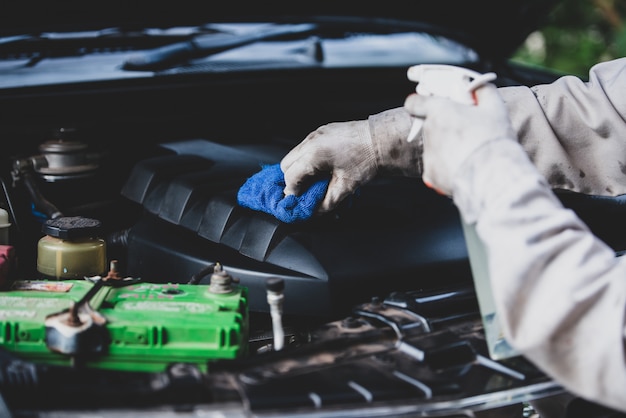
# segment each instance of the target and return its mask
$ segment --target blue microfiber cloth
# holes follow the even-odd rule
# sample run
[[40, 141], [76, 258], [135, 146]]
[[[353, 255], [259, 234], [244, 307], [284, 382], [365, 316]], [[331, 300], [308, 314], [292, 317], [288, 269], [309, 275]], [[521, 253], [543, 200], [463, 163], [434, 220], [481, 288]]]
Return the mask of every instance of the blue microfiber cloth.
[[327, 190], [330, 178], [318, 180], [307, 190], [299, 196], [291, 195], [284, 196], [283, 192], [285, 185], [284, 176], [279, 164], [264, 165], [261, 170], [246, 180], [239, 190], [237, 196], [239, 205], [252, 209], [270, 214], [285, 223], [294, 223], [307, 220], [312, 217]]

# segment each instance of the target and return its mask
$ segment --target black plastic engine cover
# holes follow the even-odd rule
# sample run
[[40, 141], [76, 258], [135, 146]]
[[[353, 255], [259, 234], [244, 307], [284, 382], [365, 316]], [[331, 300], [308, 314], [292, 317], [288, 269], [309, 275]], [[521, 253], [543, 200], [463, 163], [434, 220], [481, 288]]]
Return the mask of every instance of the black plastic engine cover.
[[217, 262], [250, 289], [250, 310], [267, 311], [265, 280], [273, 275], [285, 279], [285, 314], [324, 316], [343, 314], [356, 303], [396, 290], [412, 290], [471, 280], [465, 243], [456, 208], [450, 200], [425, 187], [419, 179], [397, 178], [380, 178], [368, 183], [333, 212], [299, 224], [286, 224], [265, 213], [253, 211], [238, 205], [236, 198], [239, 187], [265, 164], [278, 163], [287, 150], [268, 147], [226, 146], [202, 139], [162, 144], [165, 154], [141, 161], [134, 168], [122, 191], [123, 196], [142, 205], [147, 214], [130, 231], [128, 239], [129, 274], [154, 282], [184, 282], [211, 263]]

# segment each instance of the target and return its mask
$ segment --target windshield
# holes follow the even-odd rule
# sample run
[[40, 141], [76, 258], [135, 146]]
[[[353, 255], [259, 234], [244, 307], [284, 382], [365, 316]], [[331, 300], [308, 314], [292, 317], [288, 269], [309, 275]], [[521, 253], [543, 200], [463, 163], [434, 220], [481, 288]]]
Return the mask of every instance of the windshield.
[[63, 32], [49, 32], [37, 34], [20, 34], [0, 38], [0, 88], [39, 86], [43, 85], [131, 79], [187, 73], [206, 73], [294, 68], [326, 68], [407, 66], [427, 62], [435, 62], [459, 65], [476, 62], [478, 58], [475, 51], [448, 38], [417, 30], [391, 29], [388, 23], [380, 26], [372, 25], [321, 24], [306, 22], [291, 24], [277, 24], [270, 22], [245, 22], [208, 24], [190, 27], [148, 28], [130, 31], [109, 28], [91, 31]]

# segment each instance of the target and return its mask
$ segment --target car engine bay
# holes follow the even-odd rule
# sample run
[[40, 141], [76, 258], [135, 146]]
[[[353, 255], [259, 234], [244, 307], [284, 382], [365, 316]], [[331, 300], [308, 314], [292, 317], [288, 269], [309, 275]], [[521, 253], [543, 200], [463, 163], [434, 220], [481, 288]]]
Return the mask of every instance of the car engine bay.
[[[55, 411], [70, 416], [97, 410], [104, 414], [147, 410], [153, 416], [182, 416], [180, 411], [237, 416], [473, 416], [562, 393], [562, 389], [521, 356], [496, 362], [488, 356], [462, 229], [453, 202], [425, 187], [420, 179], [376, 178], [333, 212], [294, 226], [237, 205], [236, 192], [246, 179], [266, 164], [274, 164], [311, 131], [328, 122], [360, 119], [400, 105], [415, 86], [406, 79], [406, 67], [360, 69], [242, 70], [234, 73], [194, 74], [139, 80], [9, 89], [0, 96], [0, 134], [2, 138], [0, 207], [8, 214], [6, 245], [12, 249], [5, 259], [0, 312], [0, 391], [11, 416], [44, 416]], [[618, 252], [626, 248], [621, 233], [623, 203], [618, 199], [594, 199], [566, 193], [561, 198]], [[549, 76], [496, 67], [499, 85], [522, 84]]]

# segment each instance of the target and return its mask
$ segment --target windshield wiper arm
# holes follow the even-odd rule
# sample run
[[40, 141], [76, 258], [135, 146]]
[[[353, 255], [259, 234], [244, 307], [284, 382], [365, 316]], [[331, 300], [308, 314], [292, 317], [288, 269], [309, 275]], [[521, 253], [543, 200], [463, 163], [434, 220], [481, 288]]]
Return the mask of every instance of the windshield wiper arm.
[[123, 70], [144, 71], [154, 71], [163, 69], [198, 58], [204, 57], [231, 49], [267, 39], [288, 35], [306, 33], [314, 30], [317, 26], [313, 24], [283, 24], [279, 25], [272, 25], [248, 34], [237, 34], [219, 33], [203, 35], [199, 35], [190, 40], [156, 48], [128, 58], [123, 65]]

